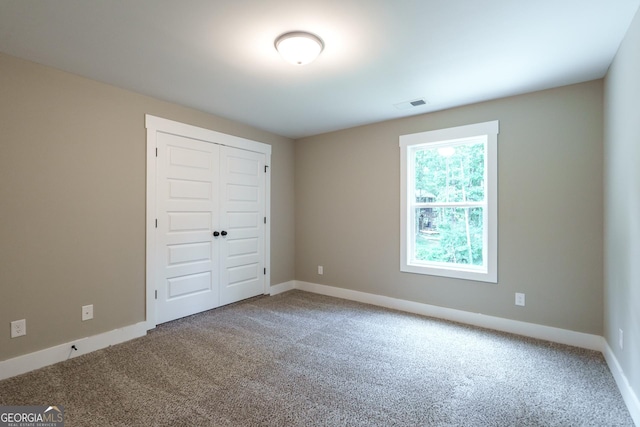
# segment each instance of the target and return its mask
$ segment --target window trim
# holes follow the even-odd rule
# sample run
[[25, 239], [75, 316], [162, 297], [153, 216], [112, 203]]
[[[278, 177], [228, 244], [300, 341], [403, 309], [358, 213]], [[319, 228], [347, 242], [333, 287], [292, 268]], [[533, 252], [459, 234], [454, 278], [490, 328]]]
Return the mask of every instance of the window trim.
[[[497, 136], [499, 132], [499, 120], [399, 136], [400, 152], [401, 180], [400, 271], [404, 272], [497, 283], [497, 203], [498, 197], [497, 176]], [[482, 249], [486, 254], [487, 265], [486, 270], [474, 268], [454, 267], [430, 262], [428, 266], [413, 264], [408, 258], [410, 241], [415, 240], [411, 221], [412, 215], [409, 203], [410, 198], [409, 173], [413, 173], [413, 165], [409, 162], [412, 152], [418, 147], [427, 145], [434, 146], [451, 143], [451, 141], [486, 136], [486, 155], [485, 159], [486, 187], [484, 208], [486, 209], [485, 222], [487, 237], [487, 247]]]

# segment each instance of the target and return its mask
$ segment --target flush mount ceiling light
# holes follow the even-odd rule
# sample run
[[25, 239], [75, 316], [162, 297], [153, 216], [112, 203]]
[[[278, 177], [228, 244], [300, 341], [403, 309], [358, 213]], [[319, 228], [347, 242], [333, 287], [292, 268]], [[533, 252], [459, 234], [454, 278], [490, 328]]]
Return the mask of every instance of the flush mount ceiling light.
[[323, 41], [315, 35], [307, 32], [296, 31], [282, 34], [276, 39], [274, 44], [276, 49], [285, 60], [295, 65], [305, 65], [315, 60], [322, 51], [324, 47]]

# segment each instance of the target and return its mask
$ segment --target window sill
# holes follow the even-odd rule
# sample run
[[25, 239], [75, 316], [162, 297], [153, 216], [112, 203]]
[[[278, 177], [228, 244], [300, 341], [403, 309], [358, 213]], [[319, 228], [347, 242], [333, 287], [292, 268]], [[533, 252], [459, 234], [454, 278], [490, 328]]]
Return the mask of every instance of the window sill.
[[401, 266], [401, 272], [435, 276], [483, 282], [492, 283], [497, 283], [497, 276], [496, 272], [480, 270], [445, 268], [412, 264], [406, 264]]

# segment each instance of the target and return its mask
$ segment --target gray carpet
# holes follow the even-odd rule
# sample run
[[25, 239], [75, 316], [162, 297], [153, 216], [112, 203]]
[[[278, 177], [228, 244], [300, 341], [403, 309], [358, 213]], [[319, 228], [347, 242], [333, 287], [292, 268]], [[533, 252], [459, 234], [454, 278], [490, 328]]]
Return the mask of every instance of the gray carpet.
[[510, 335], [293, 290], [275, 297], [260, 297], [165, 324], [141, 338], [0, 382], [0, 405], [56, 404], [65, 406], [66, 427], [77, 426], [634, 426], [601, 353]]

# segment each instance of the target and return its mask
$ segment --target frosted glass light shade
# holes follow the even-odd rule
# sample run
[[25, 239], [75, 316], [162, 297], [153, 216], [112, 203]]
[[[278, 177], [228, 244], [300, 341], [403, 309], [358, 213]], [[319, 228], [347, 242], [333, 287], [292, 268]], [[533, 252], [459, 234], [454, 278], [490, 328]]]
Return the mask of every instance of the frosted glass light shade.
[[312, 34], [304, 32], [291, 32], [280, 35], [276, 40], [274, 44], [276, 49], [285, 60], [295, 65], [305, 65], [315, 60], [322, 51], [324, 47], [322, 40], [318, 37]]

